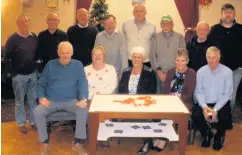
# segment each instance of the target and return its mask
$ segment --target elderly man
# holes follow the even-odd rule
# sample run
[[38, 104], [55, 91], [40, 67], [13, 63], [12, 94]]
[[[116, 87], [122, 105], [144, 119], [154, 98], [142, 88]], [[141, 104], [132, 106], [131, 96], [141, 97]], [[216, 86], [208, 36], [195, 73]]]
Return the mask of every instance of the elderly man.
[[209, 28], [209, 24], [205, 21], [199, 21], [196, 28], [196, 34], [187, 44], [187, 49], [189, 53], [189, 61], [188, 66], [196, 71], [197, 71], [203, 66], [207, 64], [206, 56], [206, 52], [209, 47], [214, 46], [219, 46], [214, 42], [216, 41], [210, 41], [212, 40], [208, 39]]
[[103, 24], [105, 29], [106, 30], [99, 33], [96, 38], [95, 45], [99, 45], [104, 47], [106, 52], [105, 55], [105, 62], [109, 64], [114, 66], [119, 77], [122, 73], [124, 68], [128, 67], [127, 48], [124, 34], [123, 33], [116, 30], [116, 18], [112, 15], [108, 15], [103, 18]]
[[78, 22], [76, 25], [72, 26], [68, 29], [67, 33], [69, 40], [72, 45], [74, 49], [74, 53], [73, 58], [78, 60], [82, 62], [84, 66], [91, 64], [91, 52], [93, 48], [98, 31], [96, 27], [88, 25], [89, 17], [90, 17], [89, 13], [86, 9], [82, 8], [78, 10], [77, 11], [76, 17]]
[[57, 51], [57, 47], [60, 42], [69, 40], [68, 39], [67, 34], [58, 28], [58, 26], [60, 22], [60, 20], [57, 14], [55, 13], [49, 13], [47, 16], [46, 22], [48, 26], [47, 30], [45, 30], [39, 33], [38, 38], [38, 51], [43, 61], [43, 69], [49, 60], [50, 60], [58, 58]]
[[152, 38], [152, 43], [151, 47], [152, 49], [150, 55], [150, 59], [152, 67], [156, 72], [157, 76], [157, 88], [158, 93], [163, 93], [162, 86], [162, 82], [166, 81], [166, 75], [167, 71], [175, 67], [175, 59], [174, 55], [178, 48], [185, 48], [185, 42], [184, 38], [181, 34], [174, 31], [173, 32], [173, 27], [174, 25], [172, 17], [170, 15], [166, 15], [161, 18], [161, 23], [160, 23], [162, 31], [162, 32], [157, 33], [153, 39]]
[[143, 3], [138, 3], [134, 5], [134, 7], [133, 14], [135, 18], [133, 20], [129, 20], [123, 23], [122, 30], [123, 28], [123, 32], [125, 35], [128, 48], [128, 52], [129, 66], [132, 66], [132, 62], [131, 58], [132, 58], [131, 52], [132, 48], [136, 46], [140, 46], [144, 48], [146, 52], [143, 58], [143, 62], [145, 66], [151, 67], [149, 58], [150, 48], [151, 39], [152, 39], [156, 32], [154, 24], [151, 23], [145, 18], [146, 14], [146, 9]]
[[242, 77], [242, 42], [241, 44], [242, 36], [242, 25], [238, 23], [236, 23], [235, 19], [235, 15], [236, 15], [234, 6], [228, 3], [227, 3], [222, 6], [221, 11], [221, 18], [220, 23], [219, 23], [215, 25], [211, 28], [210, 37], [214, 40], [218, 41], [221, 51], [222, 58], [221, 61], [224, 65], [228, 66], [233, 72], [233, 97], [231, 101], [232, 110], [234, 109], [236, 94], [238, 86]]
[[11, 66], [10, 71], [12, 75], [12, 84], [15, 96], [15, 115], [16, 119], [19, 129], [22, 133], [27, 133], [26, 122], [26, 114], [24, 104], [25, 95], [27, 95], [27, 98], [29, 106], [29, 123], [33, 128], [35, 123], [34, 124], [33, 112], [36, 105], [36, 95], [37, 73], [35, 67], [35, 61], [37, 57], [36, 53], [37, 45], [37, 36], [29, 31], [30, 25], [30, 20], [28, 16], [24, 15], [17, 16], [17, 22], [18, 32], [11, 35], [8, 39], [6, 43], [6, 49], [4, 57], [4, 63], [11, 58]]
[[37, 94], [40, 104], [35, 108], [34, 114], [36, 122], [38, 129], [39, 137], [39, 141], [43, 144], [41, 152], [43, 155], [47, 155], [49, 150], [49, 141], [46, 128], [46, 116], [58, 110], [63, 110], [71, 112], [76, 114], [76, 127], [75, 138], [73, 142], [73, 149], [79, 154], [84, 155], [85, 151], [81, 144], [86, 137], [86, 126], [88, 114], [87, 102], [88, 94], [88, 86], [83, 66], [81, 62], [70, 58], [73, 56], [73, 50], [72, 45], [68, 42], [61, 42], [58, 47], [58, 53], [59, 59], [55, 59], [48, 62], [43, 71], [39, 80], [37, 87]]
[[232, 123], [231, 118], [231, 112], [230, 101], [232, 97], [233, 89], [233, 74], [231, 70], [227, 67], [219, 63], [221, 55], [219, 49], [213, 46], [207, 49], [206, 57], [208, 64], [199, 69], [197, 73], [197, 81], [195, 90], [194, 94], [195, 98], [198, 102], [193, 111], [192, 118], [198, 129], [203, 137], [201, 145], [203, 147], [210, 147], [210, 142], [213, 137], [213, 132], [212, 134], [211, 129], [208, 125], [211, 121], [211, 123], [217, 122], [217, 131], [214, 137], [214, 141], [213, 148], [215, 150], [219, 150], [223, 147], [223, 143], [225, 139], [225, 134], [226, 130], [230, 127]]

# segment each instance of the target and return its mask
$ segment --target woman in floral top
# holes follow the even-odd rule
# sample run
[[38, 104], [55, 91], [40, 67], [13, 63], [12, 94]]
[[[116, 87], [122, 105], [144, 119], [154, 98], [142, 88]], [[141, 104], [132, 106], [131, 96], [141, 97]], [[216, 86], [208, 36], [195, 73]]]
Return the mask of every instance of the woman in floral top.
[[166, 82], [164, 84], [164, 90], [166, 94], [169, 94], [179, 96], [188, 109], [191, 110], [191, 109], [193, 105], [193, 93], [195, 88], [196, 82], [196, 72], [192, 69], [187, 67], [187, 65], [189, 61], [188, 51], [185, 49], [178, 49], [175, 55], [175, 58], [176, 68], [174, 68], [168, 71], [167, 76]]
[[92, 52], [92, 64], [85, 67], [84, 70], [85, 68], [86, 77], [88, 81], [89, 93], [89, 100], [91, 100], [94, 94], [111, 94], [115, 92], [118, 82], [117, 78], [117, 74], [115, 69], [112, 65], [106, 64], [104, 62], [105, 53], [105, 49], [101, 46], [95, 46]]

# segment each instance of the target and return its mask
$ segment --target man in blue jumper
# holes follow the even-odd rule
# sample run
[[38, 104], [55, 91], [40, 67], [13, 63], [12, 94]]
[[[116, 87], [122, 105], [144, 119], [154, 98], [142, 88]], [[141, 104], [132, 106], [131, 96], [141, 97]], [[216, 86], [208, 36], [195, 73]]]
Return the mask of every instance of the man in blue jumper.
[[78, 155], [85, 155], [86, 152], [82, 146], [83, 140], [87, 138], [86, 131], [86, 126], [88, 115], [87, 101], [88, 95], [88, 86], [83, 67], [82, 63], [80, 61], [72, 59], [71, 58], [73, 54], [73, 47], [69, 42], [65, 41], [59, 44], [58, 49], [58, 53], [59, 59], [50, 60], [45, 67], [40, 77], [39, 81], [37, 85], [37, 95], [40, 104], [35, 108], [34, 114], [39, 135], [39, 140], [43, 145], [41, 151], [41, 155], [47, 155], [49, 150], [49, 141], [47, 132], [46, 127], [46, 116], [58, 110], [65, 110], [76, 114], [76, 125], [75, 140], [74, 138], [72, 149], [78, 153]]

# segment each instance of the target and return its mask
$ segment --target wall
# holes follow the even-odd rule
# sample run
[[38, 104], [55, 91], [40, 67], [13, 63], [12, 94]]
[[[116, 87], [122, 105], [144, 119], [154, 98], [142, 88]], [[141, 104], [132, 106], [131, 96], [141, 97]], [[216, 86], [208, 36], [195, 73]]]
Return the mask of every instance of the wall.
[[[170, 14], [173, 18], [175, 22], [174, 29], [179, 32], [184, 34], [184, 27], [181, 20], [180, 16], [175, 5], [174, 0], [146, 0], [147, 14], [147, 18], [156, 25], [158, 31], [160, 31], [160, 24], [159, 26], [161, 16], [165, 14]], [[16, 31], [16, 27], [15, 20], [16, 16], [22, 11], [22, 7], [19, 0], [2, 0], [2, 33], [1, 35], [2, 39], [1, 44], [4, 45], [6, 40], [10, 34]], [[220, 16], [220, 9], [223, 4], [228, 2], [233, 4], [236, 8], [236, 12], [237, 14], [236, 18], [237, 22], [242, 23], [242, 0], [214, 0], [208, 11], [200, 9], [200, 20], [206, 20], [212, 25], [219, 22]], [[45, 8], [46, 0], [36, 0], [32, 8], [24, 8], [23, 11], [31, 17], [31, 30], [37, 34], [43, 30], [47, 27], [45, 20], [47, 13], [51, 11]], [[108, 4], [110, 13], [114, 14], [117, 18], [118, 25], [118, 29], [120, 29], [123, 21], [133, 18], [132, 11], [133, 9], [131, 4], [131, 0], [105, 0]], [[70, 4], [63, 5], [62, 0], [59, 0], [59, 8], [53, 12], [58, 13], [61, 21], [59, 27], [65, 31], [66, 31], [68, 27], [74, 24], [75, 20], [75, 6], [76, 0], [70, 0]]]
[[37, 34], [47, 28], [46, 19], [46, 15], [50, 12], [55, 12], [59, 15], [60, 19], [60, 21], [59, 28], [65, 31], [72, 25], [74, 24], [75, 20], [75, 0], [70, 0], [70, 4], [66, 3], [64, 4], [62, 0], [59, 0], [59, 5], [58, 9], [54, 10], [52, 10], [46, 9], [46, 0], [35, 0], [33, 7], [29, 8], [24, 8], [24, 12], [31, 17], [31, 31], [35, 32]]
[[41, 31], [47, 28], [47, 25], [45, 21], [46, 19], [46, 15], [50, 12], [55, 12], [59, 14], [60, 20], [59, 28], [65, 31], [67, 30], [69, 26], [73, 25], [75, 22], [75, 6], [76, 0], [70, 0], [70, 1], [69, 5], [68, 3], [64, 4], [62, 0], [59, 0], [59, 5], [58, 9], [54, 10], [52, 10], [46, 9], [46, 0], [34, 0], [34, 5], [30, 8], [22, 8], [21, 1], [22, 0], [3, 0], [1, 1], [2, 5], [2, 18], [1, 23], [2, 21], [1, 38], [2, 38], [1, 45], [4, 45], [8, 36], [17, 31], [16, 22], [16, 18], [22, 11], [26, 14], [30, 16], [31, 22], [31, 31], [37, 34]]
[[[172, 16], [174, 21], [175, 21], [174, 30], [184, 34], [184, 27], [181, 19], [175, 4], [174, 0], [146, 0], [145, 4], [147, 9], [147, 19], [154, 23], [156, 25], [157, 31], [160, 31], [160, 19], [162, 15], [169, 14]], [[220, 16], [220, 11], [222, 4], [226, 3], [230, 2], [229, 3], [233, 4], [236, 9], [236, 14], [237, 14], [236, 18], [237, 22], [242, 23], [242, 0], [213, 0], [212, 4], [208, 10], [205, 10], [200, 8], [200, 20], [204, 20], [208, 21], [210, 25], [212, 25], [219, 22]], [[132, 19], [133, 18], [132, 11], [133, 9], [131, 4], [131, 0], [106, 0], [106, 1], [109, 5], [109, 13], [111, 13], [115, 15], [117, 19], [118, 24], [118, 28], [121, 28], [122, 22], [128, 19]]]
[[21, 13], [22, 9], [21, 5], [20, 0], [1, 0], [1, 45], [4, 45], [7, 39], [11, 34], [17, 30], [16, 25], [16, 20], [15, 20], [18, 14], [19, 15]]

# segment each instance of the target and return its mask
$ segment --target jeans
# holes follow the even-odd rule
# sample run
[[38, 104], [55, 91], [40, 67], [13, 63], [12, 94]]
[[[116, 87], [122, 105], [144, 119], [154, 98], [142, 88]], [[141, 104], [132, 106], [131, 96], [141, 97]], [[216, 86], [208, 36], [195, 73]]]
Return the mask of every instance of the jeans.
[[157, 94], [164, 94], [163, 82], [159, 77], [157, 73], [155, 73], [157, 81]]
[[12, 83], [13, 89], [15, 96], [15, 113], [16, 121], [19, 126], [21, 126], [25, 125], [26, 121], [26, 115], [24, 103], [25, 95], [27, 95], [27, 100], [29, 107], [29, 122], [31, 125], [35, 123], [33, 115], [34, 108], [36, 107], [36, 98], [37, 100], [36, 93], [37, 77], [37, 73], [35, 72], [28, 75], [23, 75], [17, 74], [16, 76], [12, 77]]
[[81, 108], [76, 105], [77, 101], [78, 100], [74, 99], [73, 100], [62, 102], [58, 102], [50, 101], [50, 105], [47, 108], [40, 104], [35, 108], [34, 113], [35, 118], [37, 127], [38, 129], [39, 136], [39, 140], [40, 142], [44, 142], [47, 138], [48, 140], [48, 135], [46, 127], [46, 118], [48, 115], [49, 114], [53, 113], [59, 110], [62, 110], [70, 112], [74, 114], [76, 114], [76, 125], [75, 138], [81, 139], [85, 139], [87, 138], [86, 131], [86, 127], [88, 116], [88, 107], [82, 108]]
[[238, 87], [240, 83], [240, 81], [242, 77], [242, 69], [239, 68], [233, 71], [233, 94], [231, 102], [232, 113], [233, 111], [235, 106], [236, 100], [236, 94]]

